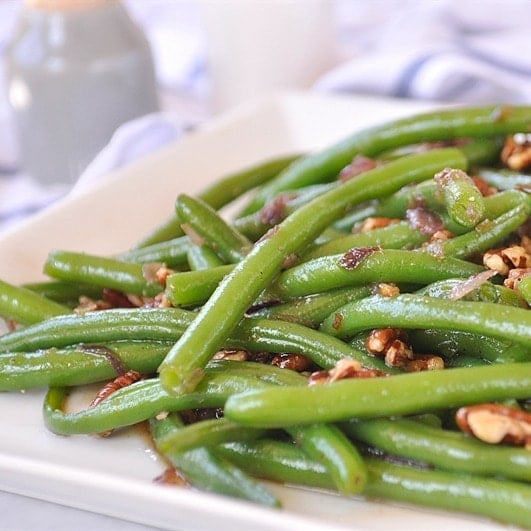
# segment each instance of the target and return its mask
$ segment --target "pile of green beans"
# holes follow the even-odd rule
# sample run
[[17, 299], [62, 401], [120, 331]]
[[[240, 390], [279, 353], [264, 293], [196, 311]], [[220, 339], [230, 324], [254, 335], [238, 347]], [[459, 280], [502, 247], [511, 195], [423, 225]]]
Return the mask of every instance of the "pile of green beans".
[[[499, 153], [507, 136], [531, 132], [531, 106], [493, 106], [433, 111], [362, 130], [320, 152], [279, 158], [222, 178], [196, 197], [179, 194], [172, 214], [133, 248], [112, 257], [52, 249], [43, 267], [49, 281], [18, 286], [0, 280], [0, 315], [14, 328], [0, 337], [0, 391], [44, 388], [43, 421], [51, 432], [68, 436], [107, 433], [147, 421], [156, 450], [195, 488], [277, 508], [283, 504], [259, 479], [334, 491], [344, 495], [396, 501], [468, 513], [531, 529], [531, 451], [523, 447], [485, 442], [457, 429], [455, 410], [466, 406], [504, 404], [529, 431], [531, 412], [531, 255], [529, 230], [531, 175], [504, 169]], [[396, 362], [371, 347], [371, 331], [394, 329], [406, 351], [406, 361]], [[95, 400], [79, 411], [69, 411], [68, 398], [73, 388], [101, 382], [103, 389]], [[518, 273], [514, 280], [504, 269], [490, 273], [482, 255], [512, 246], [520, 256], [516, 264], [499, 254], [504, 265]], [[359, 155], [374, 159], [373, 167], [345, 180], [346, 169]], [[239, 212], [228, 217], [223, 208], [238, 200]], [[481, 176], [492, 194], [487, 196], [474, 176]], [[437, 369], [412, 363], [434, 359]]]

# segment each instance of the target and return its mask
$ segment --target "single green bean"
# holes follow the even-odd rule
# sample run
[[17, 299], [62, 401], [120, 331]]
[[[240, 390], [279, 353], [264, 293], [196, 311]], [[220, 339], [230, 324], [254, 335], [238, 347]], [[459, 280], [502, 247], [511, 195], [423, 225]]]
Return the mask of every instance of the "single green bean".
[[252, 247], [252, 243], [244, 236], [231, 226], [211, 207], [203, 201], [181, 193], [176, 200], [176, 211], [185, 231], [192, 231], [194, 238], [199, 238], [203, 244], [211, 248], [225, 261], [231, 263], [236, 263], [243, 259]]
[[174, 237], [175, 238], [133, 249], [118, 255], [119, 259], [124, 261], [138, 263], [163, 263], [169, 267], [174, 267], [186, 265], [187, 261], [187, 254], [189, 249], [192, 244], [187, 236]]
[[370, 295], [372, 292], [370, 286], [355, 286], [357, 287], [340, 288], [311, 296], [298, 298], [288, 302], [270, 305], [248, 312], [249, 317], [257, 317], [281, 320], [298, 323], [311, 328], [317, 328], [333, 309], [337, 309], [347, 303]]
[[462, 108], [424, 113], [365, 129], [352, 135], [322, 151], [302, 157], [262, 188], [244, 212], [248, 214], [259, 209], [271, 197], [284, 190], [297, 188], [333, 179], [358, 154], [372, 157], [391, 149], [416, 143], [461, 138], [493, 137], [513, 132], [528, 132], [531, 119], [531, 106], [486, 106], [466, 109]]
[[405, 418], [354, 420], [342, 424], [341, 428], [351, 437], [391, 454], [430, 464], [444, 470], [484, 476], [498, 476], [520, 481], [531, 482], [531, 453], [522, 448], [499, 445], [491, 445], [470, 437], [460, 432], [430, 426], [415, 420]]
[[204, 304], [226, 276], [233, 271], [235, 266], [232, 264], [226, 264], [207, 269], [203, 269], [181, 272], [177, 272], [169, 275], [166, 279], [165, 294], [172, 305], [177, 307], [181, 306], [185, 307]]
[[514, 363], [531, 361], [531, 348], [511, 341], [502, 341], [480, 334], [454, 330], [429, 329], [425, 330], [409, 330], [408, 337], [416, 352], [436, 353], [451, 361], [463, 357], [481, 358], [491, 363]]
[[106, 287], [141, 296], [153, 296], [163, 291], [163, 287], [159, 282], [149, 279], [149, 274], [143, 265], [110, 258], [80, 253], [56, 250], [49, 253], [44, 266], [44, 272], [51, 277], [71, 282], [80, 282], [102, 287]]
[[178, 430], [174, 430], [159, 439], [157, 446], [162, 453], [175, 452], [179, 453], [199, 447], [214, 447], [220, 444], [233, 441], [244, 441], [257, 439], [267, 434], [267, 430], [245, 427], [221, 417], [220, 419], [211, 419], [195, 422]]
[[506, 305], [484, 302], [475, 302], [459, 300], [445, 300], [413, 294], [402, 294], [394, 297], [374, 296], [350, 303], [336, 311], [326, 319], [321, 326], [321, 330], [332, 335], [342, 337], [352, 336], [357, 332], [364, 329], [383, 327], [421, 328], [426, 329], [437, 328], [477, 333], [503, 340], [516, 342], [529, 348], [531, 344], [531, 313], [525, 309]]
[[439, 192], [442, 196], [447, 212], [452, 220], [462, 226], [470, 229], [474, 227], [484, 218], [486, 210], [482, 194], [472, 179], [463, 170], [447, 168], [435, 176], [435, 181]]
[[22, 287], [30, 290], [46, 298], [56, 302], [70, 306], [76, 306], [79, 302], [79, 297], [86, 296], [96, 299], [102, 298], [102, 289], [94, 286], [83, 284], [51, 280], [53, 281], [42, 281], [23, 284]]
[[477, 175], [492, 186], [500, 190], [508, 190], [512, 189], [529, 190], [531, 189], [531, 175], [506, 169], [498, 169], [494, 170], [490, 168], [479, 168]]
[[[488, 281], [484, 281], [480, 285], [458, 297], [462, 300], [486, 302], [505, 304], [518, 307], [527, 307], [515, 291], [502, 285], [495, 284]], [[431, 297], [446, 299], [451, 299], [453, 294], [467, 283], [467, 279], [444, 279], [446, 280], [437, 281], [418, 290], [416, 294], [425, 295]]]
[[525, 276], [518, 282], [517, 287], [518, 292], [529, 305], [531, 305], [531, 276], [529, 274]]
[[280, 501], [263, 485], [250, 477], [239, 468], [213, 450], [201, 447], [182, 452], [170, 449], [163, 449], [160, 442], [173, 433], [178, 433], [184, 429], [182, 420], [174, 413], [164, 419], [150, 419], [150, 430], [156, 447], [185, 477], [193, 486], [203, 491], [239, 498], [272, 507], [280, 507]]
[[191, 244], [187, 252], [187, 259], [189, 267], [192, 271], [205, 270], [223, 265], [223, 261], [219, 257], [211, 248], [201, 245]]
[[428, 239], [428, 235], [424, 234], [419, 230], [411, 226], [409, 222], [402, 221], [385, 227], [372, 229], [368, 231], [352, 233], [344, 236], [336, 238], [326, 243], [316, 246], [303, 256], [303, 260], [306, 261], [323, 256], [344, 253], [355, 247], [372, 247], [377, 246], [388, 249], [400, 249], [406, 247], [415, 247], [423, 243]]
[[471, 476], [436, 470], [424, 470], [368, 458], [367, 462], [369, 470], [369, 480], [364, 494], [370, 498], [394, 500], [398, 502], [470, 513], [529, 528], [531, 520], [531, 486], [519, 482]]
[[317, 423], [306, 426], [287, 427], [286, 430], [309, 457], [323, 463], [331, 476], [337, 489], [344, 494], [358, 494], [362, 492], [367, 482], [367, 469], [364, 461], [357, 449], [336, 425]]
[[297, 210], [276, 227], [274, 234], [255, 245], [253, 249], [221, 283], [205, 305], [201, 309], [194, 322], [172, 349], [159, 368], [160, 377], [165, 387], [175, 393], [186, 392], [193, 389], [202, 376], [202, 369], [240, 320], [244, 313], [279, 272], [286, 257], [306, 246], [339, 216], [349, 205], [390, 193], [410, 182], [427, 178], [448, 165], [455, 167], [466, 167], [466, 161], [460, 152], [454, 149], [444, 149], [400, 159], [384, 167], [371, 170], [315, 199]]
[[0, 280], [0, 316], [6, 319], [10, 319], [20, 324], [25, 325], [39, 322], [50, 317], [70, 313], [71, 309], [67, 306], [56, 302], [45, 297], [27, 288], [14, 285]]
[[[224, 413], [227, 418], [243, 425], [263, 428], [282, 427], [312, 423], [345, 421], [351, 418], [364, 418], [417, 414], [432, 410], [443, 409], [508, 398], [527, 398], [531, 387], [531, 363], [516, 363], [517, 364], [479, 366], [472, 369], [464, 368], [399, 374], [388, 377], [365, 379], [345, 379], [330, 384], [300, 387], [285, 387], [233, 394], [225, 403]], [[284, 404], [291, 404], [287, 409]]]
[[412, 283], [417, 282], [428, 283], [447, 278], [460, 277], [464, 279], [485, 269], [481, 266], [451, 257], [440, 258], [427, 253], [394, 249], [366, 248], [355, 248], [344, 254], [323, 256], [293, 267], [283, 272], [267, 291], [283, 300], [318, 293], [332, 289], [378, 282], [401, 282]]
[[331, 490], [336, 490], [336, 486], [325, 466], [318, 460], [310, 458], [307, 454], [294, 444], [272, 439], [262, 439], [253, 441], [242, 441], [226, 443], [216, 449], [219, 453], [255, 477], [267, 479], [286, 484], [306, 486]]

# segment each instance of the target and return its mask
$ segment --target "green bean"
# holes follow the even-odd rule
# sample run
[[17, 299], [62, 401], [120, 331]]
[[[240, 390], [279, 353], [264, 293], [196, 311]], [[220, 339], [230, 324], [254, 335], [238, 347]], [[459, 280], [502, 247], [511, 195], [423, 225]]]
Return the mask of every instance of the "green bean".
[[169, 267], [184, 266], [187, 262], [187, 254], [191, 244], [190, 240], [186, 235], [178, 237], [138, 248], [134, 248], [126, 252], [120, 254], [118, 258], [124, 261], [138, 263], [163, 263]]
[[298, 297], [337, 288], [360, 285], [373, 282], [403, 282], [412, 283], [417, 282], [428, 283], [447, 278], [460, 277], [465, 278], [485, 269], [472, 263], [449, 257], [440, 258], [427, 253], [393, 249], [365, 248], [355, 248], [343, 255], [332, 255], [320, 257], [293, 267], [283, 272], [267, 291], [283, 300], [293, 297]]
[[454, 330], [426, 329], [428, 330], [410, 330], [408, 334], [409, 340], [413, 346], [415, 351], [422, 352], [436, 353], [450, 360], [465, 356], [470, 357], [481, 358], [492, 363], [517, 363], [531, 360], [531, 349], [523, 345], [509, 341], [502, 341], [480, 334]]
[[388, 249], [399, 249], [411, 246], [415, 247], [428, 239], [428, 236], [411, 226], [409, 222], [404, 222], [394, 223], [388, 226], [351, 234], [336, 238], [326, 243], [316, 246], [303, 256], [303, 260], [306, 261], [323, 256], [344, 253], [355, 247], [371, 247], [378, 246]]
[[531, 189], [531, 175], [518, 172], [506, 169], [498, 169], [494, 170], [489, 168], [479, 168], [477, 175], [489, 184], [497, 189], [504, 190], [516, 189], [527, 190]]
[[405, 418], [356, 420], [341, 424], [341, 428], [351, 437], [391, 454], [433, 465], [444, 470], [484, 476], [500, 476], [515, 480], [531, 482], [531, 453], [522, 448], [499, 445], [491, 445], [470, 437], [460, 432], [430, 426], [414, 420]]
[[161, 440], [173, 433], [179, 433], [183, 428], [182, 420], [176, 415], [171, 415], [163, 419], [150, 419], [150, 431], [154, 440], [155, 446], [185, 477], [193, 486], [207, 492], [212, 492], [223, 495], [239, 498], [272, 507], [280, 506], [279, 500], [266, 488], [216, 452], [206, 448], [201, 447], [185, 452], [161, 449]]
[[[399, 415], [407, 415], [483, 402], [501, 400], [505, 398], [527, 398], [531, 387], [531, 363], [518, 363], [514, 364], [481, 366], [473, 369], [463, 368], [400, 374], [382, 378], [360, 379], [345, 379], [330, 384], [301, 387], [285, 387], [233, 394], [225, 403], [224, 413], [227, 418], [243, 425], [264, 428], [306, 424], [310, 423], [343, 421], [352, 418], [366, 418]], [[282, 407], [289, 402], [290, 408]]]
[[87, 296], [96, 299], [101, 298], [102, 294], [102, 289], [94, 286], [83, 284], [60, 281], [42, 281], [23, 284], [22, 287], [30, 290], [46, 298], [56, 302], [70, 306], [76, 306], [79, 302], [80, 296]]
[[61, 348], [49, 348], [32, 352], [9, 352], [0, 354], [0, 391], [21, 390], [54, 386], [74, 386], [107, 380], [117, 376], [119, 369], [139, 371], [144, 374], [154, 373], [171, 346], [170, 342], [138, 341], [109, 342], [105, 345], [77, 345]]
[[486, 137], [502, 135], [506, 133], [528, 131], [531, 111], [529, 106], [498, 107], [493, 106], [459, 109], [430, 112], [365, 129], [352, 135], [322, 151], [302, 157], [262, 188], [244, 212], [248, 214], [261, 208], [268, 199], [283, 190], [294, 189], [324, 181], [331, 180], [358, 154], [371, 157], [390, 149], [423, 142], [461, 138]]
[[[461, 300], [488, 302], [503, 304], [519, 307], [526, 307], [515, 291], [502, 285], [498, 285], [488, 281], [486, 281], [460, 297]], [[417, 291], [418, 294], [437, 298], [448, 299], [452, 298], [453, 293], [468, 280], [458, 279], [446, 279], [441, 281], [437, 281], [422, 288]]]
[[223, 418], [218, 419], [211, 419], [195, 422], [179, 430], [176, 430], [160, 438], [157, 446], [163, 453], [172, 452], [182, 452], [199, 447], [214, 447], [220, 444], [232, 441], [240, 441], [253, 440], [261, 437], [268, 432], [264, 430], [252, 428], [247, 428]]
[[44, 272], [54, 278], [71, 282], [82, 282], [102, 287], [106, 287], [133, 294], [147, 296], [153, 296], [163, 291], [163, 286], [157, 281], [149, 280], [149, 276], [142, 264], [129, 263], [116, 259], [79, 253], [57, 250], [49, 253], [44, 266]]
[[10, 319], [20, 324], [24, 325], [39, 322], [49, 317], [70, 313], [70, 308], [47, 298], [27, 288], [16, 286], [7, 282], [0, 280], [0, 316], [6, 319]]
[[301, 381], [300, 375], [283, 369], [251, 362], [212, 362], [205, 370], [205, 377], [193, 393], [177, 396], [168, 394], [161, 386], [158, 377], [140, 381], [115, 391], [97, 405], [74, 413], [69, 413], [62, 411], [68, 396], [68, 389], [60, 387], [50, 387], [44, 401], [43, 414], [46, 427], [54, 433], [64, 435], [98, 433], [133, 425], [156, 416], [162, 412], [172, 412], [198, 408], [221, 407], [231, 394], [259, 387], [269, 387], [273, 384], [299, 385]]
[[371, 288], [368, 286], [355, 286], [357, 287], [340, 288], [311, 296], [298, 298], [291, 301], [280, 304], [269, 305], [247, 313], [252, 318], [258, 317], [281, 320], [298, 323], [311, 328], [317, 328], [324, 319], [329, 315], [332, 310], [340, 307], [347, 303], [371, 295]]
[[216, 448], [219, 453], [255, 477], [267, 479], [287, 484], [292, 484], [333, 490], [337, 489], [325, 466], [318, 460], [310, 458], [307, 454], [294, 444], [272, 439], [261, 439], [253, 441], [242, 441], [226, 443]]
[[194, 198], [185, 194], [180, 194], [177, 199], [176, 204], [176, 212], [184, 227], [193, 232], [195, 238], [200, 238], [205, 245], [211, 248], [222, 258], [227, 262], [232, 263], [237, 263], [246, 256], [253, 244], [235, 229], [228, 225], [213, 208], [199, 199]]
[[[226, 176], [218, 180], [205, 189], [198, 197], [217, 210], [230, 203], [244, 193], [266, 182], [271, 179], [297, 159], [301, 155], [296, 154], [275, 158]], [[177, 216], [173, 216], [155, 229], [137, 244], [137, 248], [151, 246], [183, 235], [180, 221]]]
[[525, 276], [518, 282], [517, 287], [519, 293], [527, 303], [527, 304], [531, 305], [531, 276], [529, 274]]
[[424, 250], [437, 256], [451, 256], [464, 259], [494, 247], [502, 241], [506, 237], [526, 222], [531, 212], [531, 208], [527, 203], [523, 203], [518, 206], [504, 213], [492, 220], [487, 219], [481, 222], [471, 231], [459, 236], [445, 240], [434, 241], [426, 246]]
[[458, 150], [446, 149], [404, 158], [386, 166], [369, 171], [346, 183], [343, 187], [334, 189], [300, 208], [280, 224], [270, 237], [261, 241], [223, 280], [209, 300], [202, 308], [193, 324], [176, 344], [158, 369], [164, 386], [174, 392], [184, 392], [193, 388], [202, 376], [202, 369], [259, 294], [277, 274], [287, 256], [307, 245], [320, 233], [350, 204], [391, 192], [410, 182], [426, 178], [445, 165], [462, 166], [467, 164]]
[[226, 276], [234, 270], [234, 264], [226, 264], [206, 269], [202, 269], [193, 271], [177, 272], [169, 275], [166, 280], [165, 292], [166, 296], [173, 306], [191, 306], [204, 304]]
[[367, 480], [367, 470], [364, 461], [356, 448], [339, 428], [333, 425], [318, 423], [305, 426], [286, 427], [286, 429], [307, 455], [316, 460], [323, 463], [331, 476], [336, 487], [342, 494], [359, 494], [365, 487]]
[[484, 218], [486, 210], [482, 194], [474, 182], [464, 171], [457, 169], [451, 169], [447, 168], [435, 176], [435, 180], [439, 193], [441, 194], [448, 213], [451, 219], [455, 222], [469, 229], [474, 227]]
[[211, 248], [201, 245], [191, 244], [187, 252], [187, 259], [189, 267], [192, 271], [205, 270], [223, 265], [223, 261], [218, 256]]
[[475, 302], [459, 300], [445, 300], [413, 294], [402, 294], [392, 297], [386, 297], [377, 295], [347, 304], [328, 317], [320, 327], [323, 332], [340, 337], [348, 337], [363, 329], [383, 327], [424, 328], [423, 329], [437, 328], [477, 333], [503, 340], [514, 341], [527, 347], [531, 346], [531, 314], [525, 309], [511, 306], [485, 302]]
[[364, 494], [370, 498], [385, 499], [437, 508], [468, 512], [521, 526], [528, 527], [531, 520], [531, 486], [518, 482], [471, 476], [436, 470], [423, 470], [401, 465], [387, 463], [376, 459], [367, 459], [369, 471], [369, 480]]

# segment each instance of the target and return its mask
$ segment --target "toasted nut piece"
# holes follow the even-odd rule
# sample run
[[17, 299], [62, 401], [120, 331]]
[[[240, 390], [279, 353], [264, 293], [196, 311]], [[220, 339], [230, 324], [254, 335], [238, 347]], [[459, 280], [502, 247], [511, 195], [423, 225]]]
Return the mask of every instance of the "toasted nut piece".
[[246, 361], [248, 358], [248, 352], [244, 350], [234, 349], [223, 349], [225, 350], [218, 351], [213, 357], [214, 360], [221, 360], [242, 361]]
[[88, 407], [93, 407], [97, 405], [107, 398], [111, 394], [120, 389], [128, 386], [142, 379], [142, 375], [137, 371], [133, 370], [130, 370], [125, 373], [119, 376], [112, 381], [108, 383], [101, 389], [97, 395], [92, 401]]
[[351, 359], [343, 359], [338, 362], [335, 367], [327, 371], [323, 370], [314, 372], [308, 377], [308, 386], [332, 383], [347, 378], [369, 378], [385, 376], [388, 374], [377, 369], [371, 369], [363, 367], [358, 361]]
[[408, 372], [416, 372], [428, 370], [440, 370], [445, 368], [444, 361], [440, 356], [432, 355], [419, 355], [414, 358], [406, 363], [405, 367]]
[[277, 366], [281, 368], [293, 370], [298, 372], [302, 372], [310, 368], [312, 364], [312, 362], [308, 357], [301, 354], [278, 354], [272, 359], [271, 364]]
[[369, 217], [364, 220], [364, 222], [356, 229], [360, 232], [366, 232], [378, 228], [383, 228], [393, 224], [397, 223], [401, 220], [397, 218], [379, 217]]
[[466, 433], [470, 434], [483, 441], [492, 444], [506, 443], [521, 446], [531, 447], [531, 414], [525, 411], [493, 403], [488, 403], [460, 408], [456, 414], [456, 422], [460, 429]]
[[367, 350], [371, 353], [377, 355], [384, 354], [391, 344], [394, 341], [400, 337], [400, 332], [398, 329], [390, 328], [384, 328], [380, 329], [375, 329], [371, 331], [365, 342]]
[[510, 169], [517, 170], [523, 170], [530, 166], [531, 166], [531, 135], [522, 133], [519, 133], [507, 138], [501, 153], [501, 159]]
[[503, 282], [504, 286], [510, 289], [517, 290], [519, 282], [526, 276], [531, 274], [531, 268], [516, 268], [510, 270], [508, 276]]
[[517, 245], [513, 245], [508, 247], [501, 250], [501, 255], [515, 268], [527, 268], [531, 267], [531, 254], [528, 253], [524, 247]]
[[338, 176], [338, 178], [341, 182], [345, 182], [366, 171], [376, 168], [378, 164], [376, 160], [370, 158], [363, 155], [356, 155], [352, 161], [352, 162], [342, 169]]
[[413, 352], [411, 348], [402, 340], [396, 339], [387, 349], [385, 353], [385, 364], [390, 367], [401, 367], [406, 366], [409, 361], [413, 359]]
[[379, 283], [376, 290], [377, 294], [379, 294], [386, 297], [392, 297], [396, 296], [400, 294], [400, 289], [395, 284], [385, 283]]
[[505, 261], [499, 250], [491, 250], [483, 253], [483, 265], [488, 268], [495, 271], [501, 275], [506, 276], [509, 271], [509, 266]]

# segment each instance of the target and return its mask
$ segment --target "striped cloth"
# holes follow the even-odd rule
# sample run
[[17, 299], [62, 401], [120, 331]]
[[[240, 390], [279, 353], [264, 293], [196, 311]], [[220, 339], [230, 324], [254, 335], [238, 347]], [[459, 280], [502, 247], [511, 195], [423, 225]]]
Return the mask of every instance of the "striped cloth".
[[[314, 90], [322, 93], [367, 94], [445, 102], [476, 104], [496, 102], [531, 103], [531, 38], [529, 32], [531, 0], [370, 0], [329, 0], [337, 11], [337, 42], [342, 58], [338, 65], [315, 82]], [[127, 5], [142, 24], [152, 46], [165, 111], [122, 125], [109, 144], [79, 179], [77, 187], [86, 186], [109, 171], [133, 161], [155, 149], [178, 139], [184, 129], [208, 117], [204, 87], [208, 82], [201, 28], [193, 0], [150, 2], [142, 0], [128, 0]], [[0, 232], [30, 216], [69, 192], [69, 187], [57, 185], [44, 187], [29, 176], [20, 173], [4, 97], [0, 97]], [[0, 2], [0, 54], [5, 51], [18, 6], [17, 2]]]

